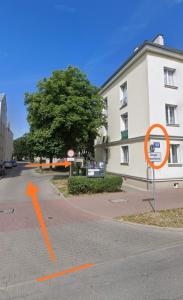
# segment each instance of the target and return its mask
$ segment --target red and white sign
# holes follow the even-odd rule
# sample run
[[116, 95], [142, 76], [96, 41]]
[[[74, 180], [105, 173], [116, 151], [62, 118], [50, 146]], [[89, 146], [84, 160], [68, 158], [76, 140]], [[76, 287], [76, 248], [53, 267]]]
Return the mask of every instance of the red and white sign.
[[74, 150], [70, 149], [69, 151], [68, 149], [67, 156], [69, 157], [73, 157], [75, 155]]

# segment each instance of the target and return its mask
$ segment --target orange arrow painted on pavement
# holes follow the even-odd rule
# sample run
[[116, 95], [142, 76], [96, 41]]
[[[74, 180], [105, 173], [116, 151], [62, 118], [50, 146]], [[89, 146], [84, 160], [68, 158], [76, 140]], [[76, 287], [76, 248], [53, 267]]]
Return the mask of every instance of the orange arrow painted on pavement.
[[54, 166], [65, 166], [65, 168], [69, 167], [71, 164], [70, 162], [66, 161], [62, 162], [52, 163], [41, 163], [43, 164], [35, 163], [31, 163], [27, 165], [25, 166], [27, 167], [39, 167]]
[[38, 193], [38, 189], [37, 186], [33, 185], [33, 183], [31, 182], [29, 182], [27, 187], [26, 194], [32, 198], [33, 205], [36, 212], [37, 217], [39, 221], [40, 225], [45, 241], [46, 246], [47, 246], [50, 257], [52, 261], [55, 261], [55, 256], [49, 239], [46, 227], [42, 213], [40, 208], [38, 199], [36, 194]]

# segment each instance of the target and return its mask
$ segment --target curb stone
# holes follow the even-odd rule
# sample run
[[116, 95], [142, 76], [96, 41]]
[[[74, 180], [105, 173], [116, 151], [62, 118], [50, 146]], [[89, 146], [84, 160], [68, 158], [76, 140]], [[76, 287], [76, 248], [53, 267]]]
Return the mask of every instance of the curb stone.
[[56, 194], [65, 199], [64, 195], [60, 192], [58, 188], [50, 181], [52, 180], [49, 180], [49, 183], [52, 187], [56, 193]]
[[87, 213], [103, 218], [112, 220], [112, 221], [125, 224], [128, 225], [143, 227], [145, 227], [147, 229], [158, 229], [164, 231], [172, 231], [179, 232], [183, 233], [183, 228], [164, 227], [162, 227], [154, 225], [148, 225], [139, 223], [131, 222], [120, 220], [119, 221], [116, 217], [114, 218], [107, 218], [109, 217], [94, 214], [88, 210], [82, 209], [76, 206], [71, 204], [66, 198], [58, 189], [50, 180], [49, 182], [50, 184], [59, 196], [66, 201], [71, 205], [76, 208], [86, 212]]
[[139, 223], [132, 222], [121, 220], [119, 220], [115, 218], [113, 218], [114, 221], [125, 224], [130, 225], [142, 227], [154, 229], [158, 229], [166, 231], [170, 231], [183, 232], [183, 228], [166, 227], [163, 227], [155, 225], [150, 225]]

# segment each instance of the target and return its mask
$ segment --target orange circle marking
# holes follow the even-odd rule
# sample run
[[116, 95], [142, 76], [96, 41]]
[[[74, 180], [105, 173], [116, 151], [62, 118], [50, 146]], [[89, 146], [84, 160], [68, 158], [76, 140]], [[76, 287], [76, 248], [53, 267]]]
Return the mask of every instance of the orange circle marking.
[[[154, 169], [159, 169], [163, 167], [166, 163], [169, 157], [170, 147], [170, 140], [167, 132], [163, 125], [159, 124], [154, 124], [150, 126], [146, 134], [144, 142], [144, 151], [146, 160], [148, 164], [148, 165]], [[148, 143], [151, 131], [155, 128], [159, 128], [163, 131], [166, 141], [166, 153], [164, 159], [161, 164], [157, 165], [153, 165], [155, 164], [150, 160], [148, 152]]]

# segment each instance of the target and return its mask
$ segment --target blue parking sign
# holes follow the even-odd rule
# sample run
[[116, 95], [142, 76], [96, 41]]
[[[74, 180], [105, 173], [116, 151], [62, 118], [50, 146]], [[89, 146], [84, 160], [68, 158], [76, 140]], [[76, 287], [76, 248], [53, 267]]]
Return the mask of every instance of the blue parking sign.
[[160, 142], [155, 142], [153, 143], [154, 147], [155, 148], [160, 148]]

